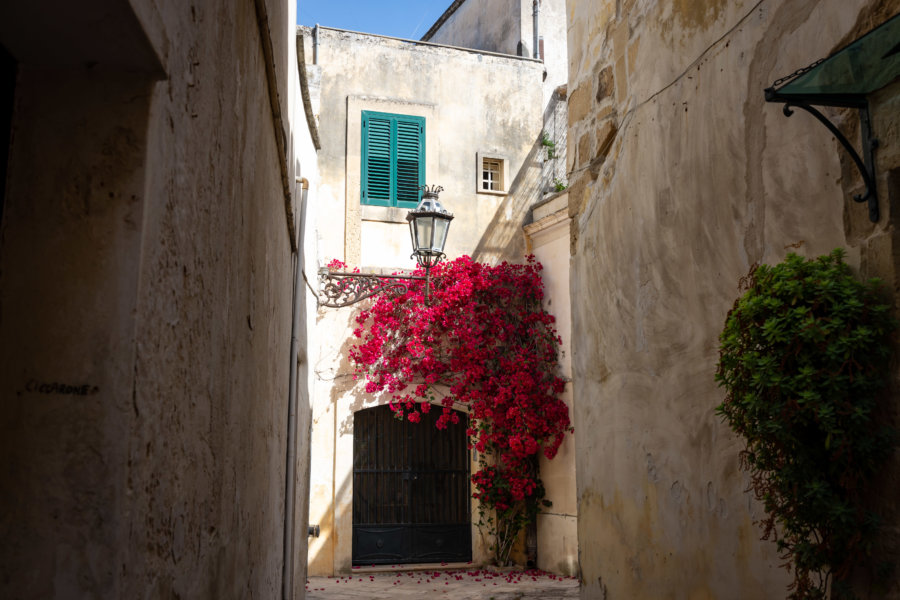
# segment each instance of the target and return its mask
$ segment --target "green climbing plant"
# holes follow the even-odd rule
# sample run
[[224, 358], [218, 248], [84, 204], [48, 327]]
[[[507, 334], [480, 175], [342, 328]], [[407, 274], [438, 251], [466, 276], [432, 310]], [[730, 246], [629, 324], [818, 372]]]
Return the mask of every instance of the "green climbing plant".
[[550, 136], [547, 132], [543, 132], [541, 142], [542, 146], [546, 148], [546, 156], [548, 160], [557, 158], [556, 149], [556, 142], [552, 140]]
[[716, 379], [728, 394], [716, 411], [747, 444], [740, 457], [742, 468], [750, 473], [752, 491], [768, 515], [760, 522], [764, 539], [773, 539], [793, 576], [789, 598], [802, 600], [831, 598], [854, 598], [845, 581], [855, 567], [872, 562], [872, 538], [880, 520], [864, 503], [866, 489], [893, 449], [894, 431], [881, 415], [896, 324], [888, 305], [879, 296], [880, 281], [858, 282], [843, 259], [843, 251], [839, 249], [811, 261], [791, 253], [781, 264], [755, 266], [741, 282], [743, 293], [729, 313], [720, 340], [720, 356]]

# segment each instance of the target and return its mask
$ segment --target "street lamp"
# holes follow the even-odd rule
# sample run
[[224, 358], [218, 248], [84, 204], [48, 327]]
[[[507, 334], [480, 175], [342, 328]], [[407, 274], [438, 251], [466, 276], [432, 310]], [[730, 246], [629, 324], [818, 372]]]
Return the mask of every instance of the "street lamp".
[[362, 273], [331, 272], [326, 268], [320, 269], [319, 276], [321, 284], [320, 304], [329, 307], [341, 307], [348, 306], [379, 293], [385, 292], [395, 295], [402, 295], [408, 291], [408, 280], [425, 280], [425, 301], [429, 301], [430, 270], [445, 258], [444, 249], [450, 222], [454, 217], [439, 202], [438, 197], [443, 188], [439, 186], [424, 186], [419, 187], [423, 192], [422, 198], [417, 207], [407, 214], [413, 251], [411, 257], [415, 257], [419, 265], [425, 269], [425, 277], [416, 276], [382, 275]]
[[440, 186], [422, 186], [423, 196], [418, 206], [407, 214], [407, 220], [409, 224], [414, 256], [420, 266], [426, 270], [425, 298], [427, 303], [429, 295], [429, 277], [430, 269], [438, 264], [445, 256], [443, 250], [445, 245], [450, 222], [455, 217], [441, 205], [438, 199], [438, 194], [444, 189]]

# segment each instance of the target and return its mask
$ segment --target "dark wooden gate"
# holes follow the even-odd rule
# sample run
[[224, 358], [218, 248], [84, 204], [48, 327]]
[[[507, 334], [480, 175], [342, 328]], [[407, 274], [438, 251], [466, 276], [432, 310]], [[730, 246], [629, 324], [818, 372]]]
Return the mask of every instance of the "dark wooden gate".
[[387, 405], [356, 412], [354, 418], [353, 524], [352, 559], [354, 565], [446, 562], [466, 562], [471, 560], [471, 533], [469, 491], [469, 460], [466, 442], [467, 415], [458, 412], [459, 423], [440, 431], [434, 425], [442, 409], [438, 407], [423, 416], [420, 424], [397, 420]]

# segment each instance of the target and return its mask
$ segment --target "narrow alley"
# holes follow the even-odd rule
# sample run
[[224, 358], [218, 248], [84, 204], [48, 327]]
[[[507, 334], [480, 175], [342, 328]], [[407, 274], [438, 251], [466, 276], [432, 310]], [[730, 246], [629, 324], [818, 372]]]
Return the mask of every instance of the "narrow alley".
[[557, 600], [664, 600], [900, 599], [900, 0], [0, 0], [0, 600]]

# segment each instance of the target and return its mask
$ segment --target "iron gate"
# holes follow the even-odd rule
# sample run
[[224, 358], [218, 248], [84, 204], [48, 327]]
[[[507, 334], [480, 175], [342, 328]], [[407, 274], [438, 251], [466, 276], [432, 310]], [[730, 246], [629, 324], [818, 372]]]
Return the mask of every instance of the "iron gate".
[[466, 441], [467, 415], [457, 412], [459, 423], [439, 431], [434, 425], [442, 410], [438, 407], [423, 416], [420, 423], [397, 420], [387, 405], [357, 412], [354, 416], [353, 525], [352, 562], [357, 565], [444, 562], [466, 562], [471, 560], [471, 533], [469, 491], [469, 459]]

